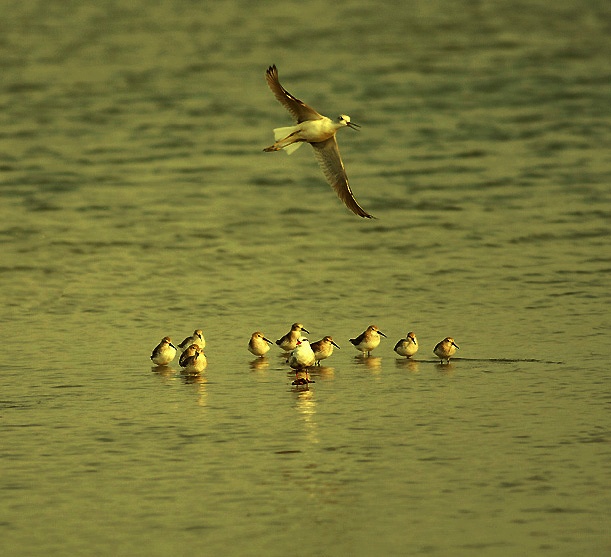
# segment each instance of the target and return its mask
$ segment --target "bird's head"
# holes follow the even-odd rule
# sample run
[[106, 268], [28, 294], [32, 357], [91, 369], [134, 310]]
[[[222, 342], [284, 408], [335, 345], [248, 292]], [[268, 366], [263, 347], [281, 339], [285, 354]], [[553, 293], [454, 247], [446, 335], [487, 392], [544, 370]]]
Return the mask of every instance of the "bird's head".
[[338, 123], [343, 126], [347, 126], [355, 130], [360, 131], [358, 130], [361, 126], [355, 123], [353, 123], [348, 115], [340, 115], [337, 119]]

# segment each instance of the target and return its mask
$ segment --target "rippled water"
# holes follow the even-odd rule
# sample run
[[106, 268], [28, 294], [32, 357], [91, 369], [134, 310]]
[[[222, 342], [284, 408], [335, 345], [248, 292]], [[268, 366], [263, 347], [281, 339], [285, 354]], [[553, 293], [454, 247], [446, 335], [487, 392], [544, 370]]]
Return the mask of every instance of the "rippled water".
[[[379, 5], [368, 2], [200, 3], [26, 2], [6, 5], [0, 25], [0, 138], [0, 283], [4, 353], [1, 396], [0, 521], [3, 555], [192, 555], [406, 555], [609, 554], [610, 473], [608, 360], [610, 245], [610, 9], [597, 2], [417, 2]], [[356, 198], [377, 220], [364, 222], [347, 211], [325, 182], [307, 145], [293, 155], [261, 152], [273, 139], [271, 129], [291, 122], [267, 88], [263, 71], [276, 62], [285, 88], [327, 115], [346, 113], [363, 126], [360, 134], [342, 129], [338, 139]], [[258, 362], [245, 349], [253, 330], [278, 339], [295, 320], [304, 323], [314, 340], [331, 334], [341, 348], [315, 372], [310, 390], [297, 390], [277, 347]], [[179, 341], [198, 326], [206, 332], [208, 367], [200, 378], [181, 375], [176, 360], [168, 370], [151, 370], [149, 354], [164, 334]], [[360, 357], [347, 340], [374, 323], [388, 336], [368, 360]], [[417, 333], [421, 348], [413, 362], [397, 358], [391, 347], [411, 329]], [[432, 347], [450, 334], [461, 348], [451, 366], [438, 365]]]

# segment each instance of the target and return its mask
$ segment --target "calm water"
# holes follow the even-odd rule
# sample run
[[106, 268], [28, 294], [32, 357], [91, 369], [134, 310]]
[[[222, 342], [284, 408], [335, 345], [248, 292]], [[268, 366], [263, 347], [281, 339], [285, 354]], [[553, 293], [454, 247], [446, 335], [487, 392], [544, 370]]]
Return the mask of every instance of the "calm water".
[[[0, 32], [0, 242], [0, 319], [3, 344], [0, 473], [0, 545], [4, 555], [608, 555], [611, 473], [609, 403], [611, 103], [610, 5], [590, 1], [348, 3], [306, 2], [38, 2], [4, 3]], [[346, 113], [363, 126], [360, 134], [342, 130], [338, 139], [356, 198], [379, 219], [365, 222], [347, 211], [326, 184], [307, 145], [293, 155], [261, 152], [273, 139], [271, 129], [291, 122], [267, 88], [263, 71], [274, 62], [287, 89], [328, 116]], [[257, 363], [245, 348], [253, 330], [278, 339], [295, 320], [304, 323], [313, 341], [329, 333], [340, 346], [306, 392], [291, 386], [292, 375], [275, 347]], [[198, 326], [206, 333], [209, 366], [199, 379], [181, 375], [176, 362], [166, 371], [152, 371], [148, 355], [164, 334], [178, 342]], [[348, 340], [374, 322], [388, 335], [370, 359], [360, 359]], [[414, 362], [397, 359], [391, 347], [410, 330], [416, 331], [421, 346]], [[451, 366], [439, 366], [430, 351], [448, 334], [462, 347]]]

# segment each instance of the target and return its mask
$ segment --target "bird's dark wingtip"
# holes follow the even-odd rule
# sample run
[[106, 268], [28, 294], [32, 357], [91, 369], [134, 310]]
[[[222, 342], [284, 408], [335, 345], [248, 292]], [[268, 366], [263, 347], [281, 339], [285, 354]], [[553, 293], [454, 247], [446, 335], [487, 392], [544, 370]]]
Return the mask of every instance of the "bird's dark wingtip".
[[352, 211], [358, 216], [365, 219], [376, 219], [378, 218], [368, 213], [363, 209], [359, 206], [358, 208], [358, 212], [355, 210]]

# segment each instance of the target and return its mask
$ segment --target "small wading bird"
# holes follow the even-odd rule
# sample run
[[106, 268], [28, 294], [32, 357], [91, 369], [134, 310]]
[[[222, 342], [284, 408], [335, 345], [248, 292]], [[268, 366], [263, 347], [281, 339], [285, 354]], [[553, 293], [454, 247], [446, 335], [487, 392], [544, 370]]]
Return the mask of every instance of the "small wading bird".
[[339, 347], [333, 340], [331, 336], [325, 336], [324, 338], [318, 341], [310, 344], [311, 348], [314, 353], [317, 366], [320, 365], [320, 361], [327, 358], [331, 355], [333, 351], [333, 347], [337, 347], [339, 350]]
[[445, 358], [447, 364], [449, 364], [451, 358], [459, 347], [455, 344], [454, 339], [450, 337], [446, 337], [446, 338], [437, 344], [434, 349], [434, 353], [441, 359], [442, 364]]
[[288, 362], [291, 368], [295, 369], [296, 377], [295, 381], [291, 384], [296, 385], [302, 385], [315, 382], [309, 378], [307, 368], [313, 366], [316, 361], [314, 353], [307, 338], [302, 337], [297, 340], [297, 345], [292, 351], [289, 357]]
[[[187, 373], [198, 373], [204, 370], [207, 365], [207, 360], [202, 348], [200, 346], [193, 344], [183, 354], [180, 359], [180, 365], [184, 368]], [[186, 357], [185, 354], [191, 354]]]
[[299, 338], [301, 335], [301, 331], [309, 334], [309, 331], [303, 327], [303, 325], [299, 323], [294, 323], [291, 327], [290, 331], [280, 339], [276, 340], [276, 344], [282, 349], [288, 352], [292, 350], [297, 346]]
[[249, 342], [248, 349], [252, 354], [259, 357], [263, 357], [270, 349], [271, 341], [266, 338], [262, 333], [257, 331], [253, 333]]
[[206, 344], [203, 334], [202, 330], [198, 329], [194, 331], [193, 335], [184, 339], [178, 346], [183, 352], [193, 344], [195, 344], [203, 349]]
[[200, 347], [196, 344], [191, 344], [181, 355], [179, 358], [179, 365], [182, 367], [186, 367], [186, 361], [197, 353]]
[[176, 354], [176, 347], [172, 343], [170, 337], [164, 337], [161, 341], [159, 345], [155, 347], [150, 358], [156, 364], [160, 366], [166, 365], [171, 362], [174, 358]]
[[371, 351], [379, 345], [380, 341], [380, 335], [386, 337], [386, 335], [380, 331], [376, 325], [370, 325], [364, 332], [354, 339], [349, 339], [356, 349], [368, 355], [369, 356]]
[[288, 362], [291, 368], [296, 369], [311, 367], [315, 364], [315, 356], [310, 346], [308, 339], [302, 336], [297, 342], [297, 346], [291, 353], [289, 357]]
[[405, 339], [402, 339], [398, 341], [394, 348], [395, 352], [400, 355], [409, 358], [418, 351], [418, 345], [417, 340], [413, 332], [408, 332]]
[[374, 218], [372, 214], [367, 213], [357, 202], [349, 186], [346, 172], [339, 151], [335, 135], [338, 130], [344, 127], [349, 127], [357, 131], [360, 126], [352, 122], [348, 115], [340, 115], [335, 122], [319, 113], [286, 91], [279, 82], [277, 67], [273, 65], [268, 68], [266, 75], [267, 83], [278, 101], [284, 106], [297, 121], [296, 126], [278, 128], [274, 129], [276, 142], [263, 150], [267, 152], [284, 149], [289, 155], [304, 142], [310, 143], [314, 149], [315, 154], [327, 180], [339, 197], [349, 209], [357, 215], [364, 218]]

